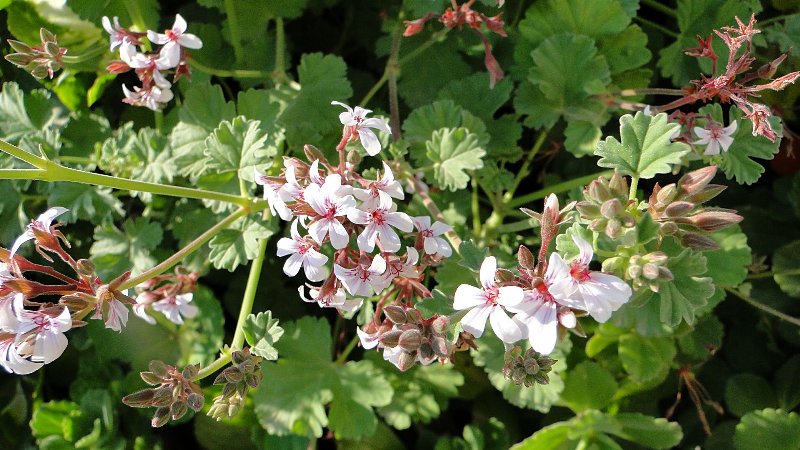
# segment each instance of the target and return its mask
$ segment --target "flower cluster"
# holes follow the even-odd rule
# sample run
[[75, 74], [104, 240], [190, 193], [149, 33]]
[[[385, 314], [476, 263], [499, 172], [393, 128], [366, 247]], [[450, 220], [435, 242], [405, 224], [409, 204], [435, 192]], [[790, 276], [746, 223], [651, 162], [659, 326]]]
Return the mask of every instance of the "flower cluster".
[[382, 305], [396, 304], [411, 305], [413, 298], [430, 298], [431, 294], [422, 282], [424, 269], [451, 255], [453, 250], [441, 236], [451, 230], [449, 226], [426, 216], [414, 217], [397, 210], [397, 201], [404, 200], [405, 192], [386, 161], [373, 179], [364, 178], [345, 155], [345, 148], [348, 143], [360, 142], [369, 155], [376, 155], [382, 148], [373, 130], [390, 133], [389, 125], [383, 120], [365, 117], [372, 111], [359, 107], [352, 108], [340, 102], [332, 102], [346, 109], [338, 116], [343, 127], [342, 139], [337, 147], [340, 162], [334, 166], [318, 149], [311, 146], [304, 147], [310, 164], [296, 158], [286, 158], [281, 176], [267, 176], [256, 169], [255, 180], [263, 189], [272, 213], [291, 223], [289, 237], [281, 238], [277, 244], [277, 256], [287, 257], [283, 269], [285, 275], [294, 276], [302, 270], [309, 281], [323, 283], [315, 286], [300, 287], [300, 296], [304, 301], [317, 303], [322, 307], [334, 307], [344, 312], [357, 310], [369, 296], [379, 295], [378, 310], [374, 320], [379, 321]]
[[[135, 86], [132, 91], [124, 84], [123, 89], [125, 97], [123, 102], [138, 106], [144, 106], [152, 110], [159, 110], [174, 97], [171, 89], [172, 83], [184, 76], [189, 76], [190, 72], [187, 61], [188, 55], [184, 49], [202, 49], [202, 41], [196, 36], [186, 32], [187, 24], [181, 15], [177, 14], [173, 25], [162, 34], [149, 30], [145, 33], [134, 32], [120, 25], [117, 17], [113, 17], [113, 23], [107, 16], [102, 19], [103, 26], [110, 36], [110, 46], [111, 52], [118, 48], [120, 60], [111, 61], [107, 69], [110, 73], [125, 73], [133, 68], [143, 86]], [[162, 46], [156, 51], [145, 51], [147, 47], [142, 40], [145, 36], [150, 43]], [[168, 72], [174, 75], [171, 83], [165, 76]]]
[[184, 416], [190, 409], [196, 412], [200, 410], [204, 403], [204, 399], [201, 388], [191, 380], [199, 373], [199, 365], [188, 365], [181, 371], [160, 361], [151, 361], [149, 367], [150, 371], [140, 372], [141, 378], [147, 383], [158, 387], [145, 389], [126, 396], [121, 400], [128, 406], [141, 408], [148, 407], [157, 407], [151, 422], [153, 427], [160, 427], [166, 424], [170, 419], [177, 420]]
[[[481, 39], [484, 47], [485, 55], [484, 63], [489, 73], [491, 87], [504, 78], [504, 74], [491, 51], [491, 47], [487, 38], [480, 30], [485, 26], [487, 30], [503, 37], [507, 36], [504, 28], [505, 24], [500, 14], [491, 17], [471, 9], [476, 0], [470, 0], [460, 5], [456, 1], [452, 0], [452, 5], [441, 14], [429, 13], [418, 19], [404, 21], [406, 28], [403, 35], [407, 37], [419, 33], [430, 19], [437, 18], [447, 29], [461, 29], [465, 26], [474, 31]], [[502, 2], [498, 2], [498, 6], [502, 6]]]
[[233, 351], [231, 355], [232, 365], [221, 372], [214, 381], [214, 385], [223, 385], [222, 392], [217, 396], [209, 410], [208, 415], [218, 420], [235, 416], [244, 407], [245, 399], [249, 390], [257, 388], [263, 376], [261, 369], [262, 358], [252, 354], [247, 347], [242, 350]]
[[518, 254], [518, 275], [506, 271], [498, 272], [496, 259], [488, 256], [483, 262], [480, 269], [481, 288], [463, 284], [456, 291], [453, 305], [456, 310], [467, 311], [461, 320], [462, 329], [479, 338], [483, 333], [488, 319], [495, 334], [506, 344], [513, 344], [522, 339], [528, 339], [534, 351], [544, 354], [551, 354], [557, 342], [559, 325], [565, 328], [577, 327], [576, 313], [587, 313], [599, 322], [606, 322], [614, 311], [630, 300], [632, 293], [630, 286], [618, 277], [589, 269], [593, 256], [592, 245], [579, 237], [573, 235], [573, 240], [579, 251], [577, 258], [568, 261], [555, 251], [545, 260], [546, 250], [564, 219], [564, 212], [560, 211], [557, 198], [552, 194], [546, 201], [544, 211], [538, 215], [542, 230], [542, 249], [538, 264], [533, 261], [533, 255], [523, 247]]
[[63, 58], [68, 50], [59, 46], [57, 40], [56, 36], [45, 28], [40, 28], [40, 45], [32, 46], [16, 40], [8, 39], [8, 43], [16, 52], [5, 56], [5, 59], [16, 66], [30, 72], [32, 76], [38, 79], [42, 79], [46, 76], [52, 79], [55, 72], [63, 68], [64, 63]]
[[151, 325], [155, 324], [156, 320], [148, 314], [148, 309], [162, 313], [167, 319], [178, 325], [183, 324], [183, 319], [196, 317], [199, 308], [192, 304], [193, 294], [197, 287], [198, 273], [188, 273], [181, 268], [177, 268], [175, 274], [159, 275], [141, 284], [136, 288], [137, 294], [133, 310], [136, 315]]

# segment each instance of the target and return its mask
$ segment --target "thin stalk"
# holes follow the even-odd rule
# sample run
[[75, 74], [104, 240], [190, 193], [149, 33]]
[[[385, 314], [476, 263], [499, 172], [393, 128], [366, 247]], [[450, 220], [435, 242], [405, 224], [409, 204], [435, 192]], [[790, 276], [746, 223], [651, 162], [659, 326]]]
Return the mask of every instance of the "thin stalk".
[[388, 80], [388, 70], [385, 70], [381, 78], [378, 80], [361, 100], [359, 105], [366, 105], [372, 99]]
[[752, 274], [748, 275], [747, 278], [749, 280], [758, 279], [771, 278], [775, 276], [787, 276], [800, 275], [800, 269], [791, 270], [775, 272], [771, 271]]
[[207, 66], [199, 62], [195, 59], [189, 59], [190, 66], [199, 71], [210, 75], [224, 78], [228, 77], [245, 78], [262, 78], [267, 79], [273, 77], [272, 73], [266, 71], [239, 69], [226, 70], [224, 69], [219, 69]]
[[481, 229], [481, 224], [479, 202], [479, 191], [478, 186], [477, 177], [473, 174], [471, 181], [471, 186], [472, 190], [471, 197], [471, 206], [472, 216], [473, 230], [473, 234], [477, 236], [480, 235]]
[[524, 220], [501, 225], [495, 230], [499, 234], [519, 233], [518, 232], [536, 228], [536, 226], [531, 219]]
[[504, 196], [504, 201], [508, 202], [512, 200], [515, 192], [525, 177], [530, 174], [530, 166], [533, 160], [540, 150], [546, 139], [548, 132], [545, 128], [539, 135], [532, 149], [528, 153], [515, 179], [511, 189], [508, 190]]
[[249, 211], [245, 208], [241, 208], [231, 214], [203, 233], [173, 255], [154, 267], [135, 277], [129, 279], [120, 285], [119, 290], [124, 291], [163, 273], [178, 263], [184, 258], [195, 251], [214, 236], [226, 228], [236, 220], [246, 215]]
[[276, 19], [276, 27], [275, 32], [276, 40], [275, 49], [276, 53], [275, 58], [275, 69], [276, 74], [280, 74], [285, 77], [286, 66], [285, 55], [285, 34], [283, 18], [278, 16]]
[[202, 368], [192, 380], [196, 382], [209, 376], [226, 366], [231, 360], [231, 354], [229, 350], [224, 350], [218, 358], [214, 361], [208, 365]]
[[659, 88], [639, 88], [635, 89], [623, 89], [614, 95], [625, 97], [629, 96], [652, 95], [679, 96], [682, 96], [686, 93], [679, 89]]
[[105, 46], [95, 46], [84, 53], [79, 55], [66, 55], [62, 56], [62, 61], [66, 63], [71, 64], [79, 63], [90, 60], [105, 53], [107, 51]]
[[632, 19], [642, 24], [650, 27], [660, 32], [665, 35], [675, 39], [679, 38], [679, 34], [660, 24], [638, 16], [636, 16]]
[[37, 156], [11, 144], [3, 140], [0, 140], [0, 151], [4, 152], [33, 166], [39, 169], [44, 169], [44, 165], [47, 160], [44, 158]]
[[338, 364], [344, 364], [346, 361], [349, 355], [359, 342], [359, 338], [356, 334], [351, 340], [336, 360], [335, 363]]
[[800, 327], [800, 319], [786, 314], [771, 307], [763, 304], [756, 300], [733, 289], [726, 287], [722, 288], [727, 292], [743, 300], [756, 308], [774, 316], [780, 319], [791, 323]]
[[666, 15], [674, 18], [677, 17], [676, 12], [670, 8], [662, 4], [657, 0], [642, 0], [641, 3], [645, 4], [651, 8], [660, 12]]
[[46, 171], [39, 169], [0, 169], [0, 179], [27, 179], [31, 180], [38, 179], [44, 179]]
[[576, 187], [582, 186], [601, 176], [608, 176], [614, 173], [612, 171], [604, 171], [569, 180], [546, 187], [537, 191], [514, 198], [507, 203], [510, 208], [515, 208], [536, 200], [542, 199], [551, 193], [559, 193], [564, 192]]
[[224, 6], [229, 25], [229, 29], [234, 50], [234, 55], [237, 62], [243, 59], [241, 40], [238, 23], [238, 17], [236, 16], [235, 3], [233, 0], [224, 0]]
[[637, 198], [637, 194], [639, 178], [638, 176], [632, 176], [631, 179], [631, 184], [629, 194], [629, 200], [633, 200]]
[[[139, 7], [139, 0], [124, 0], [124, 6], [130, 17], [133, 24], [133, 28], [140, 32], [148, 32], [148, 27], [144, 20], [143, 16]], [[142, 46], [145, 51], [151, 51], [151, 46], [150, 41], [145, 39], [146, 40], [142, 40]]]
[[389, 58], [387, 62], [386, 71], [388, 78], [389, 101], [392, 137], [395, 142], [401, 138], [398, 92], [397, 84], [400, 71], [400, 65], [398, 62], [398, 56], [402, 40], [402, 36], [399, 30], [395, 30], [393, 37], [391, 49]]
[[247, 318], [252, 310], [265, 256], [268, 239], [259, 239], [258, 253], [251, 265], [250, 271], [242, 301], [235, 331], [231, 346], [232, 351], [239, 350], [242, 348], [245, 339], [244, 332], [244, 328]]

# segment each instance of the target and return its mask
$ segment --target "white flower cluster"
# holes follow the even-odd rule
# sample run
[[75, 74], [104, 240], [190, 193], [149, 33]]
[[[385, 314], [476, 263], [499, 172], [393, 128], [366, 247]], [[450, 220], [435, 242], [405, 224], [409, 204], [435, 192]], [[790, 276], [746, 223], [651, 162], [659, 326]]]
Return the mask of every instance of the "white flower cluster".
[[[382, 294], [398, 278], [418, 283], [424, 266], [451, 255], [452, 249], [440, 236], [451, 229], [441, 222], [431, 223], [431, 218], [426, 216], [412, 218], [408, 214], [397, 211], [395, 200], [404, 200], [404, 192], [388, 164], [384, 161], [382, 173], [374, 180], [365, 179], [358, 174], [352, 164], [331, 165], [321, 156], [309, 165], [297, 158], [286, 158], [282, 177], [269, 177], [255, 169], [255, 181], [264, 187], [264, 195], [273, 214], [292, 222], [290, 236], [279, 239], [277, 255], [288, 258], [283, 267], [284, 273], [294, 277], [302, 268], [307, 279], [314, 282], [323, 281], [321, 286], [309, 286], [310, 297], [306, 297], [302, 285], [299, 294], [306, 302], [316, 302], [322, 307], [334, 307], [344, 311], [353, 311], [361, 306], [364, 297]], [[371, 111], [358, 107], [353, 109], [339, 102], [332, 102], [347, 108], [339, 117], [344, 128], [341, 151], [347, 142], [360, 141], [370, 155], [380, 152], [380, 143], [370, 128], [390, 133], [389, 125], [383, 120], [364, 117]], [[415, 237], [414, 245], [406, 245], [405, 256], [400, 256], [404, 236], [402, 232]], [[327, 245], [332, 256], [332, 271], [328, 264], [331, 258], [322, 251]], [[387, 291], [396, 293], [402, 287], [395, 287]]]
[[[189, 73], [184, 48], [195, 49], [202, 49], [202, 41], [196, 36], [186, 32], [187, 24], [181, 15], [177, 14], [173, 25], [162, 34], [149, 30], [145, 33], [138, 33], [121, 27], [117, 17], [113, 17], [113, 22], [107, 17], [103, 17], [102, 22], [104, 28], [110, 35], [110, 50], [118, 48], [121, 61], [113, 61], [107, 69], [112, 73], [121, 73], [134, 69], [143, 86], [135, 86], [132, 92], [127, 86], [123, 85], [125, 97], [124, 102], [138, 106], [144, 106], [152, 110], [158, 110], [173, 98], [171, 88], [172, 84], [163, 74], [174, 69], [173, 82]], [[151, 52], [144, 51], [141, 39], [145, 37], [153, 44], [161, 45], [160, 50]]]
[[[591, 244], [574, 235], [573, 240], [579, 251], [579, 257], [568, 262], [557, 252], [552, 252], [544, 267], [537, 270], [520, 268], [520, 276], [500, 286], [496, 280], [497, 264], [495, 257], [489, 257], [484, 260], [480, 269], [481, 288], [463, 284], [456, 290], [453, 307], [457, 310], [469, 310], [461, 320], [462, 328], [477, 338], [483, 334], [487, 318], [495, 334], [506, 344], [512, 344], [525, 338], [529, 339], [532, 348], [543, 354], [551, 354], [557, 341], [559, 324], [566, 328], [574, 328], [577, 323], [574, 310], [586, 312], [599, 322], [606, 322], [614, 311], [630, 300], [632, 293], [630, 286], [618, 277], [588, 269], [594, 253]], [[558, 211], [557, 198], [552, 194], [548, 199], [545, 210]], [[507, 313], [516, 313], [512, 318]], [[544, 272], [544, 277], [536, 276]]]

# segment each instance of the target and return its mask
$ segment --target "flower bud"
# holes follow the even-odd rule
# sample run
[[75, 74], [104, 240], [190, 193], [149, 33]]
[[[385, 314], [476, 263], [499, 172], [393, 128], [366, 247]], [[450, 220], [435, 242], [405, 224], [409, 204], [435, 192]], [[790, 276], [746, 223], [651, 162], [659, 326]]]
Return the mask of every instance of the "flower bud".
[[393, 348], [397, 346], [399, 342], [400, 335], [404, 332], [401, 330], [391, 330], [379, 336], [379, 342], [386, 347]]
[[619, 198], [626, 198], [628, 195], [629, 187], [626, 179], [622, 175], [617, 172], [615, 172], [611, 178], [609, 183], [609, 187], [612, 192], [612, 194]]
[[408, 319], [405, 308], [399, 305], [391, 305], [384, 308], [383, 312], [389, 320], [396, 324], [404, 324], [408, 322]]
[[576, 208], [582, 218], [592, 219], [597, 217], [601, 215], [601, 209], [597, 205], [597, 204], [586, 201], [581, 201], [576, 204]]
[[310, 161], [320, 160], [321, 161], [327, 161], [324, 155], [319, 149], [312, 145], [306, 144], [303, 148], [306, 158]]
[[619, 200], [615, 198], [606, 201], [601, 205], [600, 210], [602, 216], [608, 219], [612, 219], [617, 217], [624, 209], [623, 206]]
[[432, 360], [436, 356], [432, 347], [429, 342], [423, 342], [420, 346], [418, 350], [418, 354], [421, 359], [428, 361]]
[[621, 268], [624, 262], [622, 257], [613, 257], [607, 259], [603, 261], [602, 266], [602, 271], [609, 273], [614, 273]]
[[356, 165], [360, 163], [361, 161], [361, 155], [355, 150], [350, 150], [346, 156], [346, 161], [351, 164]]
[[504, 283], [508, 283], [514, 281], [516, 277], [513, 272], [506, 269], [499, 268], [496, 272], [496, 278], [498, 282]]
[[162, 379], [168, 378], [169, 374], [169, 370], [172, 368], [160, 360], [152, 360], [149, 364], [150, 373], [151, 372]]
[[567, 308], [563, 308], [562, 310], [558, 312], [558, 320], [560, 324], [566, 328], [573, 328], [577, 325], [577, 320], [574, 312]]
[[620, 236], [622, 229], [620, 221], [616, 219], [612, 219], [607, 222], [605, 229], [605, 232], [608, 237], [614, 239]]
[[170, 414], [173, 420], [177, 420], [184, 416], [188, 410], [188, 407], [185, 402], [177, 402], [172, 404], [170, 410]]
[[524, 245], [520, 245], [518, 250], [517, 257], [520, 267], [530, 270], [533, 270], [535, 266], [535, 258], [531, 251]]
[[642, 268], [642, 276], [649, 280], [654, 280], [658, 279], [659, 275], [659, 266], [653, 263], [646, 263]]
[[642, 272], [642, 266], [636, 265], [631, 265], [626, 269], [626, 274], [627, 278], [631, 279], [635, 279], [639, 278]]
[[663, 208], [670, 204], [676, 198], [677, 194], [677, 189], [675, 184], [670, 184], [660, 189], [656, 195], [657, 207]]
[[187, 406], [191, 409], [196, 412], [203, 408], [204, 401], [204, 397], [197, 393], [193, 393], [188, 396], [187, 401]]
[[154, 429], [162, 426], [166, 424], [169, 420], [170, 414], [170, 407], [159, 407], [156, 411], [151, 421], [151, 425]]
[[398, 340], [398, 345], [403, 349], [407, 351], [414, 351], [419, 349], [422, 341], [422, 337], [420, 331], [417, 329], [410, 329], [402, 332]]
[[719, 250], [719, 244], [711, 238], [695, 233], [685, 233], [681, 238], [681, 242], [683, 246], [692, 248], [693, 249], [701, 251]]
[[701, 204], [706, 202], [712, 199], [718, 195], [728, 187], [723, 185], [717, 185], [713, 184], [707, 186], [698, 192], [686, 197], [687, 200], [692, 202], [696, 204]]
[[92, 277], [95, 273], [96, 267], [90, 260], [86, 259], [79, 259], [77, 262], [77, 270], [80, 275]]
[[145, 407], [150, 405], [153, 399], [155, 393], [155, 389], [146, 389], [128, 395], [122, 398], [122, 402], [128, 406], [137, 407]]
[[667, 267], [661, 266], [659, 268], [659, 279], [665, 281], [671, 281], [675, 278], [674, 277], [672, 273]]
[[402, 371], [406, 371], [414, 365], [416, 361], [416, 352], [412, 353], [404, 351], [399, 354], [397, 367]]
[[604, 183], [605, 179], [601, 179], [593, 181], [589, 184], [586, 197], [598, 203], [600, 203], [610, 199], [612, 197], [611, 193], [605, 185]]
[[140, 372], [140, 376], [147, 384], [154, 385], [158, 385], [162, 383], [163, 380], [164, 379], [151, 372], [144, 371]]
[[423, 318], [420, 312], [414, 308], [410, 308], [406, 310], [406, 315], [408, 318], [408, 322], [411, 323], [418, 324], [422, 322]]
[[678, 230], [678, 228], [677, 223], [669, 221], [671, 222], [666, 222], [662, 223], [660, 227], [660, 231], [663, 235], [667, 236], [675, 234]]
[[690, 195], [697, 193], [708, 185], [715, 175], [718, 167], [714, 165], [695, 170], [688, 173], [679, 179], [678, 184], [683, 191]]
[[643, 257], [649, 262], [654, 263], [658, 265], [662, 265], [666, 263], [669, 257], [663, 252], [659, 251], [655, 251], [647, 254]]
[[445, 337], [438, 336], [431, 339], [430, 343], [432, 351], [438, 356], [444, 358], [450, 357], [451, 348]]
[[681, 201], [676, 201], [671, 203], [665, 208], [664, 212], [667, 217], [680, 217], [684, 215], [690, 211], [695, 207], [695, 204], [689, 202]]
[[711, 232], [719, 230], [738, 223], [742, 221], [743, 217], [729, 210], [723, 210], [707, 210], [690, 217], [691, 223], [701, 229], [705, 231]]
[[449, 324], [449, 322], [446, 316], [438, 316], [432, 321], [431, 326], [431, 330], [435, 333], [440, 334], [445, 332]]

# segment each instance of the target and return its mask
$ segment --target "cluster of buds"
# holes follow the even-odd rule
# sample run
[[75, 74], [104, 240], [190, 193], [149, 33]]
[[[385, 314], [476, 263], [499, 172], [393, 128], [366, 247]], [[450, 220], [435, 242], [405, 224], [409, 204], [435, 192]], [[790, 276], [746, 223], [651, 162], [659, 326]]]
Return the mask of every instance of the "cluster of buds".
[[[722, 103], [732, 103], [743, 112], [745, 117], [752, 122], [752, 134], [763, 136], [773, 142], [779, 138], [769, 122], [773, 112], [768, 106], [755, 101], [764, 90], [780, 91], [800, 78], [800, 72], [795, 72], [773, 79], [778, 67], [786, 58], [788, 54], [783, 54], [753, 71], [751, 65], [757, 59], [751, 53], [751, 43], [753, 36], [761, 32], [755, 26], [756, 21], [753, 14], [747, 24], [736, 17], [737, 27], [724, 27], [714, 32], [728, 48], [728, 57], [724, 73], [717, 73], [717, 62], [719, 58], [713, 47], [714, 33], [704, 39], [698, 36], [698, 47], [684, 50], [687, 55], [699, 58], [709, 58], [712, 62], [712, 72], [710, 77], [702, 74], [700, 79], [692, 81], [692, 85], [686, 89], [683, 97], [670, 103], [654, 108], [654, 111], [666, 111], [697, 102], [707, 103], [717, 97]], [[733, 123], [724, 129], [721, 124], [710, 123], [705, 129], [695, 130], [700, 139], [695, 143], [708, 145], [706, 154], [716, 154], [720, 148], [724, 150], [732, 132]], [[750, 84], [756, 80], [772, 80], [764, 84]]]
[[40, 35], [41, 45], [32, 46], [16, 40], [8, 39], [8, 43], [16, 52], [5, 56], [5, 59], [14, 65], [31, 73], [32, 76], [38, 79], [42, 79], [46, 77], [53, 78], [55, 72], [64, 67], [63, 57], [67, 53], [67, 49], [59, 46], [57, 40], [56, 36], [45, 28], [40, 28]]
[[170, 419], [177, 420], [184, 416], [190, 409], [196, 413], [203, 407], [204, 399], [201, 388], [191, 381], [199, 373], [199, 365], [188, 365], [181, 371], [160, 361], [155, 360], [150, 362], [149, 367], [150, 371], [140, 372], [140, 376], [147, 384], [158, 387], [145, 389], [126, 396], [121, 400], [130, 407], [144, 408], [153, 407], [157, 408], [151, 421], [152, 427], [160, 427], [166, 424]]
[[[122, 85], [125, 98], [123, 102], [137, 106], [143, 106], [153, 110], [159, 110], [174, 97], [170, 87], [181, 77], [191, 75], [187, 61], [188, 55], [185, 49], [202, 49], [202, 41], [196, 36], [186, 32], [187, 24], [181, 15], [177, 14], [173, 25], [163, 33], [158, 33], [149, 29], [146, 33], [135, 32], [120, 26], [117, 16], [113, 18], [113, 22], [107, 17], [102, 17], [103, 28], [110, 34], [110, 48], [112, 52], [118, 48], [120, 60], [112, 61], [107, 68], [109, 73], [120, 74], [133, 69], [143, 86], [135, 86], [132, 92], [126, 85]], [[141, 40], [146, 37], [150, 44], [161, 46], [158, 51], [145, 51], [150, 47]], [[169, 73], [174, 75], [171, 83], [164, 75]]]
[[214, 385], [223, 385], [222, 393], [215, 398], [208, 415], [218, 420], [233, 417], [244, 407], [244, 401], [249, 389], [257, 388], [263, 376], [261, 369], [262, 358], [251, 354], [249, 348], [232, 352], [232, 365], [221, 372], [214, 381]]
[[550, 382], [548, 373], [551, 371], [552, 367], [557, 361], [530, 348], [523, 353], [523, 348], [519, 346], [515, 346], [509, 351], [505, 353], [505, 363], [502, 370], [504, 377], [519, 386], [531, 387], [535, 384], [547, 385]]
[[626, 178], [615, 172], [611, 179], [601, 177], [591, 182], [583, 191], [584, 200], [577, 203], [576, 208], [582, 218], [591, 221], [587, 227], [594, 232], [603, 233], [612, 239], [617, 239], [637, 224], [631, 210], [636, 207], [635, 202], [628, 201], [628, 184]]
[[169, 320], [178, 325], [183, 324], [183, 319], [196, 317], [199, 309], [191, 303], [194, 291], [196, 291], [199, 274], [195, 272], [186, 272], [183, 268], [177, 267], [174, 274], [162, 275], [152, 278], [136, 287], [137, 295], [133, 309], [134, 313], [143, 320], [152, 325], [156, 323], [155, 319], [148, 314], [148, 309], [160, 312]]
[[427, 365], [435, 361], [447, 361], [451, 359], [455, 348], [447, 339], [446, 332], [448, 321], [446, 317], [435, 315], [428, 319], [424, 319], [418, 310], [398, 304], [393, 304], [382, 309], [386, 319], [379, 325], [374, 322], [369, 323], [364, 330], [357, 330], [362, 345], [365, 349], [382, 348], [384, 359], [390, 362], [402, 371], [408, 370], [416, 363]]
[[[372, 129], [390, 133], [388, 124], [382, 120], [365, 117], [370, 111], [359, 107], [353, 108], [333, 101], [347, 110], [338, 117], [343, 126], [342, 138], [337, 148], [340, 163], [332, 164], [317, 148], [306, 146], [305, 151], [311, 165], [297, 158], [286, 158], [281, 176], [268, 176], [256, 170], [256, 182], [264, 187], [264, 195], [273, 214], [292, 222], [290, 236], [278, 240], [278, 256], [288, 256], [283, 269], [288, 276], [296, 276], [302, 268], [308, 281], [322, 281], [321, 287], [308, 285], [310, 297], [305, 296], [306, 287], [300, 286], [300, 297], [307, 302], [316, 302], [322, 307], [334, 307], [342, 311], [353, 311], [361, 306], [365, 297], [380, 295], [382, 302], [391, 297], [410, 301], [414, 297], [427, 297], [432, 295], [421, 282], [425, 268], [451, 255], [452, 249], [440, 236], [451, 229], [438, 221], [431, 224], [430, 217], [412, 217], [397, 210], [396, 200], [403, 200], [405, 195], [401, 185], [385, 161], [380, 175], [374, 180], [364, 178], [356, 170], [351, 158], [344, 157], [347, 143], [359, 141], [370, 155], [377, 154], [382, 147]], [[403, 237], [409, 238], [403, 257], [399, 254], [403, 246]], [[332, 271], [327, 265], [332, 260]]]
[[[488, 256], [483, 262], [480, 269], [481, 288], [465, 284], [460, 285], [455, 294], [453, 307], [457, 310], [468, 310], [461, 320], [462, 328], [477, 338], [483, 334], [488, 319], [495, 334], [505, 343], [510, 345], [527, 338], [534, 351], [544, 354], [550, 354], [556, 345], [560, 326], [564, 329], [575, 329], [577, 325], [576, 315], [587, 313], [599, 322], [606, 322], [614, 312], [630, 300], [632, 293], [631, 287], [617, 276], [588, 269], [593, 256], [593, 249], [590, 243], [577, 236], [572, 238], [579, 251], [578, 257], [568, 262], [559, 253], [554, 252], [546, 259], [546, 250], [557, 235], [561, 224], [565, 222], [566, 209], [560, 211], [557, 197], [552, 195], [547, 198], [542, 213], [527, 212], [539, 220], [541, 229], [542, 243], [537, 264], [528, 248], [519, 247], [517, 274], [508, 270], [498, 269], [496, 259]], [[509, 317], [508, 313], [514, 313], [514, 317]]]
[[[76, 261], [68, 252], [69, 243], [54, 221], [59, 216], [67, 212], [66, 208], [52, 207], [31, 222], [13, 244], [10, 250], [0, 249], [0, 346], [3, 356], [0, 363], [7, 371], [20, 374], [30, 373], [55, 360], [62, 354], [68, 343], [64, 332], [86, 324], [81, 320], [93, 311], [92, 319], [102, 319], [107, 327], [118, 332], [126, 325], [128, 317], [128, 306], [134, 301], [120, 291], [119, 286], [127, 280], [130, 274], [126, 272], [106, 285], [97, 277], [92, 262], [82, 259]], [[53, 263], [51, 255], [55, 255], [64, 262], [75, 272], [75, 276], [67, 275], [50, 266], [36, 264], [16, 254], [23, 245], [30, 240], [34, 241], [36, 251], [46, 260]], [[62, 284], [45, 284], [27, 279], [25, 273], [38, 273], [59, 281]], [[35, 301], [39, 296], [60, 296], [57, 304]]]
[[[625, 278], [631, 281], [635, 290], [646, 288], [654, 292], [658, 292], [660, 283], [673, 280], [673, 275], [667, 266], [668, 258], [666, 254], [660, 251], [656, 251], [643, 255], [634, 255], [630, 257], [625, 274]], [[604, 267], [604, 268], [613, 264], [614, 257], [604, 261]]]
[[717, 166], [709, 166], [685, 174], [677, 183], [672, 183], [662, 187], [656, 184], [650, 197], [648, 212], [660, 225], [660, 230], [663, 235], [673, 235], [680, 239], [682, 245], [699, 250], [714, 250], [720, 247], [708, 234], [740, 222], [743, 218], [733, 210], [728, 209], [703, 207], [702, 204], [714, 198], [724, 190], [725, 186], [710, 183], [717, 171]]
[[[441, 14], [429, 13], [418, 19], [405, 21], [405, 29], [403, 35], [407, 37], [419, 33], [430, 19], [437, 18], [448, 29], [461, 29], [465, 26], [474, 31], [481, 39], [484, 46], [485, 54], [484, 63], [490, 75], [490, 86], [494, 87], [496, 83], [504, 78], [504, 74], [491, 51], [491, 47], [487, 38], [481, 31], [484, 26], [488, 30], [503, 37], [507, 36], [501, 14], [491, 17], [471, 9], [476, 0], [470, 0], [460, 5], [455, 0], [451, 0], [451, 5]], [[502, 2], [498, 2], [498, 6], [502, 6]]]

